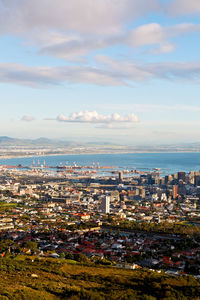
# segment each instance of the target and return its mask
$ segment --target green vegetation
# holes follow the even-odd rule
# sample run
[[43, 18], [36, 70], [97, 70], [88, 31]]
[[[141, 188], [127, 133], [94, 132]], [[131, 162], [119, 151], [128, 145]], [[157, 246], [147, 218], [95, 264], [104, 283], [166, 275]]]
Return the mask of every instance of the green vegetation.
[[105, 222], [102, 227], [110, 228], [110, 229], [134, 231], [141, 231], [159, 233], [173, 234], [188, 235], [200, 235], [200, 226], [193, 225], [181, 223], [176, 223], [162, 222], [157, 224], [157, 223], [140, 222], [130, 221], [125, 221], [117, 222], [113, 220], [110, 222]]
[[0, 212], [1, 214], [7, 212], [12, 211], [12, 209], [17, 207], [19, 205], [16, 203], [8, 203], [1, 201], [0, 202]]
[[190, 276], [180, 277], [174, 277], [161, 273], [153, 272], [145, 270], [129, 270], [117, 268], [101, 266], [91, 266], [68, 260], [58, 259], [43, 258], [20, 256], [13, 258], [0, 258], [0, 272], [1, 276], [0, 287], [0, 299], [69, 299], [73, 300], [80, 299], [96, 300], [113, 299], [147, 299], [151, 300], [162, 299], [199, 299], [200, 295], [200, 280]]

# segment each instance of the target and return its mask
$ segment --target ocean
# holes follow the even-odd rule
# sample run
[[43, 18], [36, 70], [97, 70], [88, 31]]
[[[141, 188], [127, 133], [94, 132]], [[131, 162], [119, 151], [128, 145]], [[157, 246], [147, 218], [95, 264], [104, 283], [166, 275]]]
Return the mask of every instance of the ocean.
[[33, 165], [33, 159], [36, 165], [38, 162], [43, 165], [45, 160], [46, 165], [51, 166], [66, 165], [71, 165], [75, 163], [82, 166], [90, 166], [94, 163], [97, 164], [97, 163], [101, 166], [112, 166], [116, 169], [120, 170], [127, 169], [129, 170], [136, 169], [140, 171], [150, 171], [156, 168], [160, 169], [161, 174], [171, 174], [175, 173], [179, 171], [183, 171], [188, 172], [192, 170], [200, 170], [200, 153], [130, 153], [126, 154], [100, 154], [68, 155], [27, 157], [23, 158], [1, 159], [0, 161], [0, 165], [19, 165], [28, 166]]

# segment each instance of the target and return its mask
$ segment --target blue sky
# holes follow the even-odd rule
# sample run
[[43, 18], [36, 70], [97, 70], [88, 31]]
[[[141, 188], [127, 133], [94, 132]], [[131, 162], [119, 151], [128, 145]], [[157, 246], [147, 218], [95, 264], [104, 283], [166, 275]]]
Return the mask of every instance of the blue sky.
[[109, 142], [131, 145], [200, 142], [200, 117], [200, 1], [196, 0], [86, 0], [60, 0], [59, 4], [53, 0], [0, 0], [0, 89], [1, 93], [0, 128], [0, 135], [8, 135], [13, 137], [28, 138], [46, 137], [72, 140], [84, 142], [90, 141]]

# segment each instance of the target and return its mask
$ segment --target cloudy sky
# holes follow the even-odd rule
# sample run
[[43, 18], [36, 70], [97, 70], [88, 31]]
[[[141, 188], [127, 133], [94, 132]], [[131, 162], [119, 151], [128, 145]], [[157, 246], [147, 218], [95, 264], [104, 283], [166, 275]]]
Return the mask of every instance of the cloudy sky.
[[38, 0], [0, 0], [0, 131], [0, 135], [25, 138], [48, 137], [81, 141], [112, 142], [122, 144], [151, 144], [193, 142], [200, 140], [200, 0]]

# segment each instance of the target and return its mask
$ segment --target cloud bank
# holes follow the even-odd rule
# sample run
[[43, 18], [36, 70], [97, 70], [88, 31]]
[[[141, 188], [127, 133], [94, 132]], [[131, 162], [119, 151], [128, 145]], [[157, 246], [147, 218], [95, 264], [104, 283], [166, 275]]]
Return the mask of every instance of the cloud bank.
[[124, 24], [124, 22], [129, 22], [159, 9], [159, 1], [157, 0], [105, 0], [72, 0], [74, 1], [59, 0], [59, 4], [54, 0], [36, 0], [32, 1], [22, 0], [15, 1], [11, 0], [0, 0], [0, 30], [4, 33], [8, 33], [24, 34], [31, 31], [36, 31], [39, 29], [43, 31], [52, 29], [63, 32], [66, 31], [86, 33], [90, 33], [107, 34], [108, 32], [113, 32], [120, 31]]
[[63, 35], [53, 35], [50, 41], [43, 42], [39, 50], [39, 54], [47, 55], [68, 60], [77, 60], [97, 50], [121, 45], [125, 45], [131, 48], [131, 49], [150, 45], [156, 50], [150, 52], [155, 54], [162, 53], [168, 53], [174, 51], [175, 46], [172, 42], [175, 37], [195, 32], [200, 32], [200, 24], [186, 23], [179, 24], [172, 26], [162, 26], [157, 23], [150, 23], [131, 29], [112, 34], [98, 35], [75, 34]]
[[176, 14], [195, 13], [200, 11], [200, 5], [198, 0], [177, 0], [169, 2], [165, 6], [158, 0], [77, 0], [70, 1], [59, 0], [59, 6], [55, 0], [36, 0], [32, 1], [22, 0], [17, 1], [9, 0], [0, 0], [0, 35], [18, 36], [26, 39], [22, 46], [34, 46], [39, 55], [46, 55], [72, 61], [80, 61], [86, 56], [95, 51], [115, 46], [124, 45], [131, 48], [143, 47], [149, 45], [153, 46], [152, 54], [168, 53], [172, 52], [176, 48], [174, 42], [170, 39], [183, 34], [200, 31], [200, 24], [179, 24], [172, 26], [162, 26], [158, 23], [144, 24], [142, 26], [134, 27], [134, 22], [139, 18], [155, 13], [166, 14], [171, 15], [171, 10]]
[[141, 63], [139, 64], [135, 62], [122, 60], [118, 61], [106, 56], [98, 56], [96, 59], [96, 65], [95, 67], [82, 64], [78, 66], [74, 65], [54, 67], [48, 67], [44, 66], [38, 67], [33, 67], [17, 64], [0, 64], [0, 82], [18, 84], [16, 85], [28, 86], [34, 88], [59, 85], [64, 84], [72, 84], [81, 83], [92, 84], [102, 86], [129, 86], [139, 82], [155, 79], [172, 80], [174, 81], [179, 80], [199, 84], [200, 80], [200, 61], [184, 63], [177, 62], [155, 63]]
[[170, 2], [168, 8], [168, 12], [174, 15], [186, 15], [199, 14], [200, 12], [200, 1], [198, 0], [174, 0]]
[[100, 114], [95, 111], [79, 111], [81, 112], [76, 112], [71, 114], [70, 116], [66, 116], [62, 114], [57, 117], [56, 120], [60, 122], [64, 122], [87, 123], [102, 123], [100, 124], [109, 123], [135, 123], [139, 122], [138, 117], [134, 114], [129, 114], [125, 116], [121, 116], [117, 113], [113, 113], [112, 115], [104, 115]]
[[153, 14], [161, 14], [171, 16], [172, 10], [175, 14], [196, 13], [200, 12], [200, 2], [196, 0], [182, 0], [166, 1], [165, 7], [159, 0], [77, 0], [70, 1], [59, 0], [59, 5], [53, 0], [36, 0], [32, 1], [22, 0], [15, 1], [11, 0], [0, 0], [0, 32], [2, 36], [8, 35], [22, 37], [24, 47], [33, 47], [38, 55], [46, 55], [64, 60], [60, 66], [56, 67], [54, 62], [52, 66], [32, 66], [10, 63], [0, 63], [0, 81], [34, 88], [75, 83], [90, 84], [104, 86], [127, 86], [135, 83], [153, 79], [181, 80], [199, 83], [200, 71], [200, 62], [192, 62], [140, 63], [130, 60], [116, 60], [106, 56], [99, 56], [99, 50], [117, 47], [117, 55], [124, 54], [120, 47], [125, 46], [129, 53], [127, 56], [132, 57], [133, 50], [142, 47], [148, 47], [147, 51], [153, 55], [172, 53], [176, 48], [176, 37], [192, 33], [200, 33], [200, 24], [192, 23], [184, 23], [165, 26], [158, 23], [143, 24], [139, 26], [135, 25], [136, 19]]

